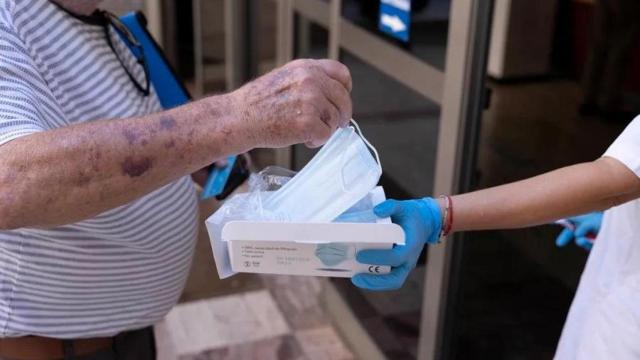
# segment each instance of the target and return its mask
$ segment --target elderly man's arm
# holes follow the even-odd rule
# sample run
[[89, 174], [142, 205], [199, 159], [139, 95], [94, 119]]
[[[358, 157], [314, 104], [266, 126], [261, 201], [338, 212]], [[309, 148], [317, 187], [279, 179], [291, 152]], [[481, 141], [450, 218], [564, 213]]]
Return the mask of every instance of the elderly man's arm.
[[325, 142], [338, 126], [344, 126], [351, 117], [351, 80], [348, 70], [341, 64], [327, 60], [303, 60], [293, 62], [262, 77], [230, 94], [210, 97], [169, 111], [138, 118], [96, 121], [33, 134], [19, 138], [0, 146], [0, 229], [66, 224], [84, 219], [129, 202], [227, 155], [241, 153], [256, 147], [281, 147], [297, 143], [318, 146]]

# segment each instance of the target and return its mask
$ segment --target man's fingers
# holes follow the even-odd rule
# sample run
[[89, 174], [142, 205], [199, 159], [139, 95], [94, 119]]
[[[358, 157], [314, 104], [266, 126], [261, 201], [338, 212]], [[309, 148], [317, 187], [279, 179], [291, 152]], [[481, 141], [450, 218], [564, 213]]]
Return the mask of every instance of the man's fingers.
[[334, 131], [329, 124], [321, 121], [316, 120], [311, 122], [306, 126], [308, 126], [307, 133], [308, 135], [305, 141], [305, 145], [310, 148], [316, 148], [323, 145], [330, 137]]
[[325, 59], [316, 60], [316, 62], [323, 70], [328, 76], [341, 83], [349, 93], [352, 89], [352, 80], [351, 75], [347, 67], [339, 62], [333, 60]]
[[318, 115], [321, 121], [328, 126], [332, 133], [340, 126], [341, 122], [341, 112], [339, 108], [329, 99], [319, 100], [319, 103], [315, 105], [317, 109]]
[[325, 95], [330, 102], [337, 108], [339, 116], [337, 126], [342, 127], [346, 126], [352, 118], [352, 103], [350, 94], [341, 83], [330, 77], [324, 84], [324, 89]]

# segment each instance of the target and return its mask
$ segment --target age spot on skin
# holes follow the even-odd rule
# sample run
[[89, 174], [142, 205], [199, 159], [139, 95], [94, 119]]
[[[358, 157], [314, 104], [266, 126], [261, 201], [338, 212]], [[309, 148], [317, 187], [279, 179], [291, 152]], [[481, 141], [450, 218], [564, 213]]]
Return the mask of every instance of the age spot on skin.
[[10, 170], [3, 174], [4, 176], [5, 177], [1, 180], [6, 184], [11, 184], [16, 182], [19, 178], [18, 174], [16, 171]]
[[123, 174], [127, 175], [132, 178], [141, 176], [149, 170], [152, 166], [152, 161], [150, 158], [146, 157], [139, 159], [135, 159], [130, 156], [124, 159], [126, 160], [121, 164], [121, 167]]
[[127, 140], [130, 145], [132, 145], [136, 143], [139, 139], [141, 137], [140, 133], [134, 130], [128, 129], [123, 129], [122, 133]]
[[160, 118], [159, 122], [160, 126], [160, 129], [165, 130], [170, 130], [176, 127], [177, 123], [175, 119], [173, 117], [166, 115], [162, 115]]
[[81, 171], [80, 171], [77, 176], [74, 183], [79, 187], [83, 187], [90, 183], [92, 181], [92, 177], [86, 174], [85, 172]]

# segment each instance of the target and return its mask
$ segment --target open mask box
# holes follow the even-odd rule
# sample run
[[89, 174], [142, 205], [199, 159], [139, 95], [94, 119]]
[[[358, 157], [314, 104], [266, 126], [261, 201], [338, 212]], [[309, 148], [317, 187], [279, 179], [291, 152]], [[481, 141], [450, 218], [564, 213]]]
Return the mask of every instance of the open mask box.
[[[349, 277], [362, 272], [380, 274], [389, 273], [389, 267], [363, 264], [356, 261], [355, 254], [362, 249], [389, 249], [395, 244], [404, 244], [404, 233], [400, 227], [392, 223], [389, 218], [376, 218], [371, 209], [386, 199], [382, 187], [376, 187], [360, 202], [333, 222], [327, 223], [289, 222], [234, 220], [226, 222], [221, 228], [215, 213], [206, 222], [217, 270], [221, 280], [238, 272], [343, 277]], [[239, 200], [250, 195], [241, 193]]]
[[358, 263], [355, 254], [362, 249], [391, 249], [395, 244], [404, 245], [404, 231], [387, 218], [377, 218], [373, 212], [374, 207], [386, 199], [382, 187], [376, 186], [381, 174], [380, 162], [375, 160], [367, 148], [369, 144], [350, 127], [337, 131], [327, 143], [301, 171], [274, 192], [269, 188], [254, 186], [251, 192], [237, 195], [227, 201], [219, 210], [206, 220], [206, 224], [219, 277], [223, 279], [240, 272], [274, 274], [343, 277], [351, 277], [357, 273], [385, 274], [389, 272], [389, 267]]

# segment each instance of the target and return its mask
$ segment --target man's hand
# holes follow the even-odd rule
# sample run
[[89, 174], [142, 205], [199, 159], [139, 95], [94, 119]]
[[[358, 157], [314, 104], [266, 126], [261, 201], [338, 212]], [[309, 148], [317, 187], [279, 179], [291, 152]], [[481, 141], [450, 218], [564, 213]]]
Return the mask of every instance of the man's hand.
[[293, 61], [249, 83], [230, 94], [233, 107], [239, 119], [245, 123], [252, 147], [282, 147], [304, 142], [308, 147], [316, 147], [324, 144], [337, 128], [345, 126], [352, 117], [352, 105], [350, 95], [352, 84], [351, 76], [347, 67], [338, 62], [330, 60], [315, 60], [306, 59]]

